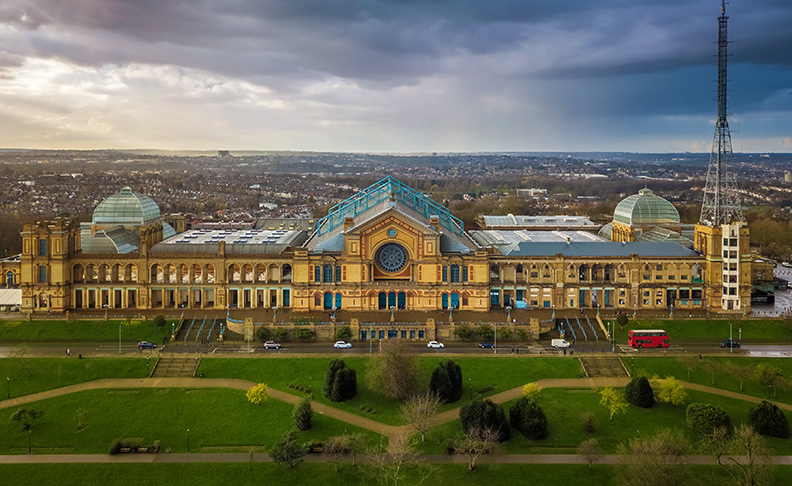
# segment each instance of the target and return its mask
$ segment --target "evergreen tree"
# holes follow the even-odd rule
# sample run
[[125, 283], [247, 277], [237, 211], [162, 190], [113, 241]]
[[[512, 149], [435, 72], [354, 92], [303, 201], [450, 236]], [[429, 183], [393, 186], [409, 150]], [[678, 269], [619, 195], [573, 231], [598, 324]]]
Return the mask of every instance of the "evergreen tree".
[[341, 368], [335, 375], [335, 379], [331, 393], [328, 398], [332, 401], [337, 402], [348, 400], [356, 396], [357, 390], [356, 371], [350, 368]]
[[305, 395], [295, 406], [293, 412], [293, 417], [297, 428], [301, 430], [309, 430], [312, 426], [312, 419], [313, 411], [311, 405], [311, 398]]
[[510, 435], [510, 428], [504, 412], [501, 406], [488, 399], [483, 400], [478, 399], [464, 406], [460, 410], [460, 420], [464, 433], [469, 436], [479, 434], [483, 431], [489, 429], [496, 431], [500, 442], [508, 440]]
[[654, 403], [654, 394], [651, 385], [646, 377], [642, 376], [640, 377], [633, 377], [624, 390], [626, 400], [633, 405], [643, 408], [651, 408]]
[[463, 393], [462, 380], [462, 374], [460, 366], [455, 363], [451, 360], [445, 362], [441, 362], [433, 372], [430, 382], [430, 392], [438, 396], [444, 403], [451, 403], [460, 399]]
[[509, 412], [511, 426], [520, 432], [529, 439], [538, 440], [546, 438], [548, 433], [546, 416], [540, 406], [533, 400], [527, 397], [521, 397], [511, 408]]
[[323, 390], [323, 395], [329, 399], [332, 394], [336, 379], [336, 375], [339, 370], [345, 368], [346, 366], [345, 362], [340, 359], [333, 359], [330, 363], [326, 374], [324, 387]]
[[761, 403], [750, 409], [748, 416], [748, 423], [759, 435], [781, 438], [789, 438], [789, 426], [788, 421], [784, 413], [778, 406], [763, 399]]

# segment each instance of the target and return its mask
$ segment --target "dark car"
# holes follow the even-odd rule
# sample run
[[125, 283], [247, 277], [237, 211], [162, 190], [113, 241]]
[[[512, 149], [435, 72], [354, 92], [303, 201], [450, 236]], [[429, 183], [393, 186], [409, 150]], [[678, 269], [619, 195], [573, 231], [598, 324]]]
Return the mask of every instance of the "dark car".
[[735, 340], [728, 338], [730, 339], [723, 339], [720, 343], [720, 347], [723, 348], [738, 348], [741, 346], [739, 342]]
[[282, 345], [281, 344], [274, 341], [266, 341], [263, 346], [266, 349], [281, 349]]
[[140, 341], [136, 346], [140, 349], [152, 349], [157, 348], [157, 344], [147, 341]]
[[489, 342], [481, 342], [479, 345], [480, 348], [493, 348], [495, 347], [493, 343]]

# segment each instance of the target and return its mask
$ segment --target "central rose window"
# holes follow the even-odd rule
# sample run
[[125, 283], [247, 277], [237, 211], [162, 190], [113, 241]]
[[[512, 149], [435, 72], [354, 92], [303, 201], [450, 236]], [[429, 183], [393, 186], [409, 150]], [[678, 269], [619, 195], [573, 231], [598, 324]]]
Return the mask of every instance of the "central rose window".
[[375, 255], [375, 262], [379, 268], [386, 272], [393, 273], [400, 271], [407, 265], [408, 257], [408, 252], [403, 246], [397, 243], [386, 243], [378, 249]]

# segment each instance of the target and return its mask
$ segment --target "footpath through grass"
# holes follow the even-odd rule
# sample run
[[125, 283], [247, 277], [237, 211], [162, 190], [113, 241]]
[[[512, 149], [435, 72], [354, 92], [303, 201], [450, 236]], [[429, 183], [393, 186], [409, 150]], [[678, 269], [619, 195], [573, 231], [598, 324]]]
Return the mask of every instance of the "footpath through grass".
[[[649, 410], [630, 405], [626, 413], [617, 415], [609, 422], [609, 411], [600, 404], [599, 390], [590, 388], [571, 389], [543, 389], [537, 401], [543, 409], [548, 421], [549, 436], [543, 440], [530, 440], [512, 428], [510, 440], [503, 444], [504, 452], [518, 454], [575, 454], [580, 443], [590, 438], [596, 438], [607, 453], [615, 453], [617, 445], [632, 438], [653, 435], [663, 428], [677, 428], [683, 431], [692, 445], [696, 447], [698, 440], [686, 427], [686, 406], [693, 402], [704, 402], [718, 404], [728, 413], [734, 425], [746, 422], [749, 409], [756, 404], [696, 391], [688, 391], [689, 398], [686, 404], [679, 406], [657, 404]], [[422, 448], [426, 453], [444, 453], [447, 438], [461, 437], [462, 431], [459, 419], [431, 429]], [[772, 454], [792, 454], [792, 444], [789, 440], [765, 438]], [[583, 430], [583, 419], [586, 414], [592, 414], [597, 430], [591, 434]], [[507, 417], [509, 408], [515, 403], [511, 401], [503, 404]], [[788, 419], [792, 422], [792, 414], [786, 412]]]
[[[106, 378], [143, 378], [147, 376], [146, 358], [87, 358], [79, 359], [73, 356], [68, 358], [31, 358], [21, 357], [0, 359], [0, 399], [4, 399], [9, 396], [12, 398], [70, 385]], [[153, 368], [156, 362], [156, 358], [151, 358], [148, 365]], [[1, 380], [4, 376], [8, 380]]]
[[718, 346], [721, 340], [730, 337], [730, 325], [733, 332], [733, 338], [738, 339], [742, 328], [741, 340], [743, 344], [758, 343], [787, 343], [792, 342], [792, 321], [776, 319], [755, 319], [751, 318], [730, 320], [714, 319], [691, 319], [683, 317], [678, 319], [633, 319], [631, 315], [629, 322], [622, 331], [613, 319], [611, 323], [611, 329], [615, 329], [615, 336], [619, 344], [626, 344], [628, 331], [632, 329], [665, 329], [669, 334], [669, 339], [672, 346], [677, 341], [708, 343]]
[[[275, 388], [298, 395], [303, 393], [290, 387], [289, 384], [298, 385], [304, 389], [313, 391], [314, 400], [390, 425], [403, 425], [398, 416], [399, 402], [388, 398], [375, 389], [367, 375], [371, 358], [365, 357], [349, 357], [344, 359], [348, 366], [356, 370], [358, 383], [358, 397], [342, 403], [331, 402], [322, 396], [325, 373], [332, 357], [317, 358], [203, 358], [198, 372], [208, 378], [238, 378], [266, 384]], [[498, 357], [452, 358], [462, 369], [465, 392], [460, 402], [445, 406], [444, 410], [457, 407], [470, 401], [471, 389], [474, 397], [485, 397], [544, 378], [575, 378], [581, 372], [580, 363], [574, 358], [518, 358], [514, 356]], [[442, 357], [420, 358], [420, 364], [427, 387], [432, 372], [443, 359]]]
[[[792, 359], [749, 357], [703, 357], [699, 359], [697, 355], [679, 358], [667, 356], [661, 357], [641, 357], [625, 358], [624, 361], [629, 371], [634, 361], [635, 375], [640, 376], [664, 378], [672, 375], [679, 380], [710, 386], [780, 402], [792, 404]], [[760, 383], [756, 374], [757, 366], [762, 363], [778, 368], [788, 383], [774, 389]], [[739, 386], [742, 380], [743, 389]]]
[[[53, 464], [3, 465], [4, 475], [9, 484], [21, 486], [103, 486], [109, 484], [121, 486], [136, 486], [142, 483], [154, 483], [160, 486], [200, 485], [205, 486], [230, 486], [256, 484], [342, 485], [377, 484], [368, 473], [370, 469], [363, 465], [353, 467], [344, 463], [336, 474], [331, 464], [303, 464], [292, 470], [270, 463], [238, 464], [180, 463], [154, 464]], [[523, 464], [479, 465], [474, 472], [467, 472], [466, 464], [434, 464], [430, 466], [430, 475], [423, 484], [443, 486], [469, 485], [474, 486], [501, 486], [505, 484], [529, 484], [537, 486], [552, 486], [583, 483], [602, 486], [615, 486], [620, 484], [616, 466], [595, 465], [590, 471], [587, 465], [535, 465]], [[728, 476], [716, 466], [686, 466], [690, 472], [687, 486], [705, 486], [728, 483]], [[792, 467], [780, 466], [773, 469], [774, 484], [792, 484]], [[411, 469], [402, 484], [417, 484], [423, 476]]]
[[152, 320], [79, 320], [69, 321], [61, 319], [45, 320], [0, 320], [0, 342], [10, 343], [27, 342], [61, 342], [65, 343], [76, 342], [112, 341], [119, 342], [119, 327], [121, 332], [121, 338], [124, 342], [146, 340], [160, 344], [170, 333], [172, 324], [178, 321], [169, 320], [165, 326], [157, 327]]
[[[247, 402], [244, 391], [220, 388], [192, 389], [171, 388], [155, 389], [138, 389], [92, 390], [39, 401], [24, 407], [43, 411], [43, 415], [34, 422], [31, 436], [34, 453], [106, 453], [112, 440], [118, 438], [142, 438], [145, 444], [160, 440], [162, 451], [187, 452], [187, 429], [189, 429], [190, 452], [242, 452], [267, 450], [293, 426], [292, 405], [272, 399], [257, 405]], [[312, 430], [297, 433], [300, 442], [348, 433], [362, 432], [371, 444], [378, 444], [380, 439], [378, 435], [319, 414], [314, 414]], [[23, 431], [20, 423], [6, 419], [0, 421], [0, 454], [27, 454], [28, 433]], [[14, 410], [4, 410], [4, 414], [9, 418]]]

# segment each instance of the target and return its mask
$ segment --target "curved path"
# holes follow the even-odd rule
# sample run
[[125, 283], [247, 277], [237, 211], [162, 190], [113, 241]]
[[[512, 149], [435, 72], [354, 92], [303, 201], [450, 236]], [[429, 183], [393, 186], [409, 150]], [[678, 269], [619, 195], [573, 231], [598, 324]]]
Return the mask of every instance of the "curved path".
[[[119, 378], [117, 379], [102, 379], [54, 389], [6, 400], [0, 401], [0, 409], [6, 409], [50, 398], [88, 390], [123, 388], [228, 388], [246, 391], [257, 383], [238, 379], [189, 378], [155, 378], [131, 379]], [[335, 408], [323, 403], [312, 401], [312, 407], [315, 412], [352, 425], [392, 438], [415, 433], [411, 425], [396, 426], [388, 425], [348, 412]], [[543, 388], [578, 388], [623, 387], [629, 382], [628, 378], [572, 378], [568, 379], [545, 379], [535, 382]], [[761, 398], [694, 383], [680, 382], [687, 388], [735, 399], [756, 403], [762, 402]], [[488, 397], [496, 403], [502, 403], [519, 398], [522, 394], [522, 387], [517, 387]], [[458, 419], [460, 407], [436, 414], [431, 423], [432, 427]], [[269, 387], [269, 397], [295, 405], [301, 397]], [[777, 402], [773, 402], [782, 409], [792, 412], [792, 405]]]

